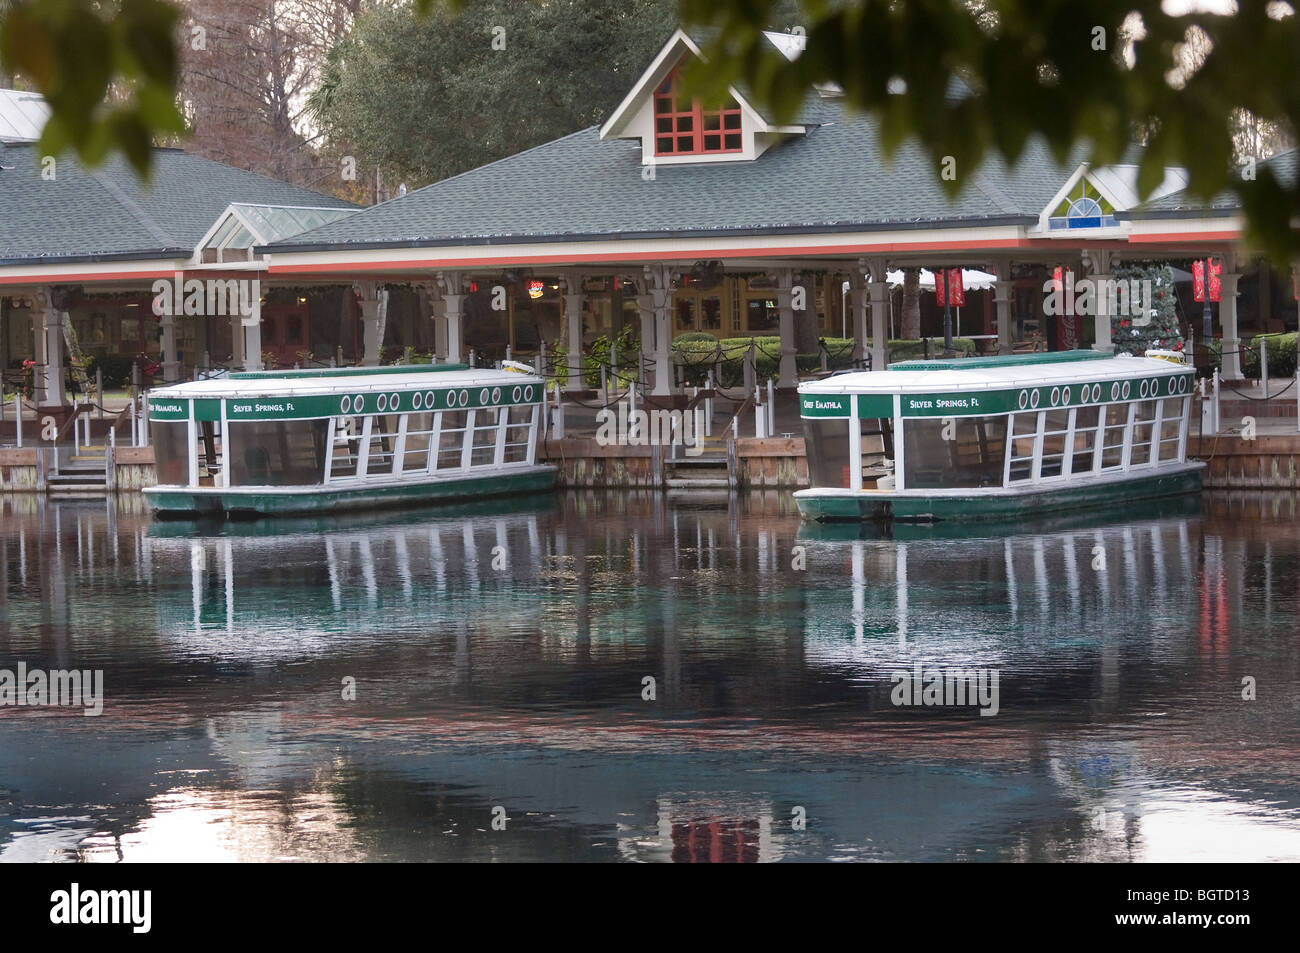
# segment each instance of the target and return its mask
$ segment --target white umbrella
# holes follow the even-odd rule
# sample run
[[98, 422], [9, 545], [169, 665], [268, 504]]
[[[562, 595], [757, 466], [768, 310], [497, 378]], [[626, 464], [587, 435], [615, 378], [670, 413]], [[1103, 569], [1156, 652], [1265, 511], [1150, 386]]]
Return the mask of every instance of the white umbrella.
[[[963, 286], [965, 290], [985, 290], [992, 287], [998, 276], [974, 269], [962, 269]], [[928, 269], [922, 268], [920, 272], [919, 285], [921, 290], [931, 292], [935, 291], [935, 277], [933, 272]], [[892, 287], [900, 287], [903, 283], [903, 273], [901, 269], [887, 272], [887, 284]]]

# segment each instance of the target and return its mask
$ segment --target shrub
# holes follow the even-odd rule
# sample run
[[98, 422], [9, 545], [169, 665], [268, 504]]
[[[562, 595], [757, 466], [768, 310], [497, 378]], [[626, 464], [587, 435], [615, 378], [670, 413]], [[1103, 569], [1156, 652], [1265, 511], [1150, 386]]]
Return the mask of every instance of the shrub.
[[[1297, 347], [1300, 336], [1295, 332], [1258, 335], [1248, 341], [1242, 339], [1240, 359], [1243, 376], [1248, 379], [1259, 379], [1261, 371], [1260, 340], [1267, 337], [1268, 364], [1270, 378], [1294, 376], [1297, 368]], [[1222, 370], [1222, 340], [1214, 340], [1210, 346], [1212, 366]]]
[[88, 362], [86, 370], [88, 378], [93, 382], [98, 369], [103, 371], [103, 384], [106, 390], [124, 388], [130, 385], [133, 361], [129, 358], [112, 355], [91, 357]]

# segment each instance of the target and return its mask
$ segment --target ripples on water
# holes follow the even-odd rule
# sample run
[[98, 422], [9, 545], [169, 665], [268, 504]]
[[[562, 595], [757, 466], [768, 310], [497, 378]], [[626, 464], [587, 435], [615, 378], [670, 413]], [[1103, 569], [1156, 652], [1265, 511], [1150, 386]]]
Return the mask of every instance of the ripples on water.
[[[1207, 497], [1204, 507], [1135, 511], [1126, 522], [1023, 526], [981, 536], [901, 526], [893, 538], [866, 529], [801, 525], [787, 495], [755, 495], [713, 508], [682, 508], [658, 496], [603, 493], [479, 507], [319, 520], [212, 525], [152, 522], [134, 497], [115, 504], [47, 504], [29, 496], [0, 500], [0, 667], [104, 669], [106, 704], [98, 719], [70, 710], [0, 708], [0, 860], [533, 860], [1020, 859], [1152, 860], [1300, 858], [1298, 609], [1300, 552], [1294, 496]], [[921, 666], [998, 671], [1000, 711], [891, 705], [891, 674]], [[1257, 679], [1257, 699], [1241, 699], [1245, 676]], [[491, 829], [496, 805], [509, 816], [505, 831]], [[644, 677], [655, 678], [655, 701], [642, 699]], [[347, 678], [355, 679], [355, 701], [341, 698]]]

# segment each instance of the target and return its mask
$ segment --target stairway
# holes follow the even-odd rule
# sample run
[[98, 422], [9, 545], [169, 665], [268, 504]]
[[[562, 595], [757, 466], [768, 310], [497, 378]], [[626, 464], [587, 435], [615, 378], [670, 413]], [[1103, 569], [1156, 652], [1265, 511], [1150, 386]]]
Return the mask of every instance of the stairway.
[[58, 464], [56, 469], [47, 476], [47, 491], [49, 495], [67, 498], [103, 497], [107, 495], [107, 469], [105, 447], [83, 447]]
[[684, 493], [692, 491], [729, 491], [731, 486], [726, 448], [727, 438], [719, 436], [702, 438], [702, 453], [695, 456], [687, 456], [683, 448], [678, 448], [678, 458], [665, 460], [665, 484], [669, 491]]

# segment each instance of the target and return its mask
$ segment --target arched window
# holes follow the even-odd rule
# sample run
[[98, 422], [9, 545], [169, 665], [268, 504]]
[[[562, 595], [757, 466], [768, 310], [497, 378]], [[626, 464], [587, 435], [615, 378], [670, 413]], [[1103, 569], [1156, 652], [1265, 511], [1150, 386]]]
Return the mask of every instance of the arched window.
[[742, 151], [741, 112], [738, 104], [732, 99], [721, 109], [704, 110], [698, 100], [686, 100], [680, 95], [678, 69], [674, 69], [656, 90], [654, 98], [655, 126], [655, 156], [722, 154]]
[[1116, 222], [1111, 205], [1085, 177], [1080, 179], [1079, 184], [1060, 203], [1049, 220], [1049, 228], [1056, 229], [1096, 228], [1114, 226]]

